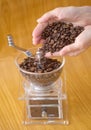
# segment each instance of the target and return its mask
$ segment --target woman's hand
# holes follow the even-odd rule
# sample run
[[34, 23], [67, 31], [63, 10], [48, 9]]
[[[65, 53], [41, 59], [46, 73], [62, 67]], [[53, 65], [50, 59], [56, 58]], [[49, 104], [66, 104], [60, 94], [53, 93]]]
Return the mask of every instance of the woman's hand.
[[41, 34], [44, 29], [48, 24], [49, 23], [51, 22], [60, 20], [61, 21], [70, 22], [74, 24], [75, 25], [84, 26], [85, 30], [77, 37], [74, 43], [64, 47], [63, 49], [58, 52], [54, 53], [54, 55], [60, 55], [65, 56], [63, 55], [68, 55], [72, 56], [77, 55], [85, 50], [90, 46], [91, 46], [91, 25], [90, 27], [91, 23], [91, 7], [89, 6], [84, 6], [82, 7], [63, 7], [57, 8], [53, 10], [48, 12], [42, 16], [42, 17], [37, 20], [38, 24], [34, 30], [33, 33], [33, 44], [35, 44], [35, 45], [42, 42], [41, 35]]

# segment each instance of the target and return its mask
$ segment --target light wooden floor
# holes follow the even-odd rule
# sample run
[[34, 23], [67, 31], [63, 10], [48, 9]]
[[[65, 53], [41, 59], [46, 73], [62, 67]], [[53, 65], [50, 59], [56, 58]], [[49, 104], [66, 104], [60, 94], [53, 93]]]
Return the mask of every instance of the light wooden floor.
[[44, 125], [46, 126], [40, 125], [26, 126], [22, 125], [23, 115], [22, 110], [23, 106], [23, 102], [19, 101], [18, 98], [18, 91], [20, 83], [20, 76], [16, 67], [14, 63], [15, 58], [18, 53], [17, 51], [9, 47], [8, 48], [6, 36], [10, 32], [14, 37], [16, 44], [22, 47], [29, 48], [33, 47], [32, 42], [32, 37], [31, 35], [33, 30], [37, 23], [36, 24], [36, 19], [40, 17], [41, 15], [47, 11], [60, 6], [67, 6], [71, 5], [78, 6], [87, 5], [91, 5], [91, 1], [89, 0], [35, 0], [1, 0], [0, 3], [0, 130], [62, 130], [91, 130], [91, 58], [91, 48], [90, 48], [84, 53], [79, 56], [75, 57], [66, 57], [66, 63], [65, 68], [67, 75], [67, 86], [69, 101], [70, 126], [52, 125]]

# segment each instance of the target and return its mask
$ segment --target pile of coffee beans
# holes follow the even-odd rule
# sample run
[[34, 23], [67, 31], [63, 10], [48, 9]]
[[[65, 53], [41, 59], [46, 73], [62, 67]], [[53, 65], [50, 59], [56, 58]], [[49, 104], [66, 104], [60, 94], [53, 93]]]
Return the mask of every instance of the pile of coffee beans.
[[75, 39], [84, 29], [83, 27], [79, 26], [73, 26], [73, 25], [72, 23], [68, 23], [57, 21], [59, 22], [54, 22], [48, 25], [43, 31], [41, 35], [41, 38], [44, 39], [44, 43], [42, 47], [43, 50], [46, 54], [46, 52], [50, 52], [53, 53], [61, 50], [64, 46], [74, 43]]
[[61, 62], [56, 59], [52, 59], [44, 57], [42, 58], [44, 59], [41, 59], [40, 63], [37, 61], [39, 60], [34, 57], [27, 57], [29, 58], [25, 58], [23, 62], [20, 64], [20, 68], [21, 68], [29, 72], [40, 73], [44, 73], [52, 71], [60, 67], [61, 63]]
[[[24, 59], [22, 63], [19, 64], [20, 68], [28, 72], [33, 72], [31, 73], [25, 73], [24, 71], [20, 70], [21, 73], [23, 77], [25, 77], [26, 80], [30, 82], [31, 80], [32, 85], [36, 87], [36, 86], [40, 88], [38, 89], [46, 88], [44, 87], [50, 86], [58, 79], [62, 71], [63, 67], [62, 68], [60, 67], [62, 63], [61, 62], [60, 60], [47, 58], [46, 57], [42, 57], [40, 63], [38, 60], [40, 59], [36, 59], [36, 56], [32, 57], [29, 57]], [[48, 73], [48, 72], [52, 72], [53, 73]], [[56, 69], [59, 68], [61, 69]], [[52, 71], [55, 70], [57, 71]]]

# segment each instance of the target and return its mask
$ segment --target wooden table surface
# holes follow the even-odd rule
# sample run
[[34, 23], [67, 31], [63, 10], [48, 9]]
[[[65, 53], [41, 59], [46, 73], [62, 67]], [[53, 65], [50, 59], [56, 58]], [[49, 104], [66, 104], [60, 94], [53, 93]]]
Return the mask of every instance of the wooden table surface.
[[10, 33], [14, 36], [14, 40], [16, 43], [18, 45], [25, 48], [29, 48], [33, 47], [32, 42], [32, 32], [35, 26], [37, 25], [36, 20], [38, 18], [44, 13], [49, 10], [53, 9], [60, 6], [68, 6], [72, 5], [76, 6], [91, 5], [91, 1], [89, 0], [74, 0], [76, 1], [70, 0], [1, 0], [0, 3], [0, 130], [62, 130], [91, 130], [91, 58], [90, 60], [91, 54], [91, 49], [90, 47], [87, 51], [80, 55], [75, 57], [66, 57], [66, 61], [65, 68], [67, 75], [67, 89], [69, 105], [69, 117], [70, 123], [68, 126], [56, 125], [30, 125], [28, 126], [22, 125], [23, 115], [22, 111], [23, 105], [22, 107], [23, 102], [18, 100], [19, 87], [20, 83], [20, 76], [14, 62], [15, 58], [18, 53], [17, 51], [10, 47], [8, 47], [7, 42], [6, 36]]

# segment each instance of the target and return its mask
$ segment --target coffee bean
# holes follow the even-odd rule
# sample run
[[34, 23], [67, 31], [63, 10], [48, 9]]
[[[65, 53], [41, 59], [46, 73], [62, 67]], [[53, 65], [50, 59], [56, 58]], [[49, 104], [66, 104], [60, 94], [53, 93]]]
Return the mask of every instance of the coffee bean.
[[57, 33], [57, 30], [54, 30], [54, 33]]
[[51, 38], [49, 37], [45, 40], [48, 42], [50, 42]]
[[44, 70], [40, 69], [36, 72], [41, 73], [43, 73], [43, 71]]
[[31, 67], [30, 70], [32, 72], [36, 71], [35, 70], [35, 67]]
[[50, 43], [51, 44], [55, 43], [54, 42], [53, 38]]
[[31, 66], [29, 62], [27, 65], [29, 68]]
[[53, 68], [49, 68], [45, 71], [49, 72], [53, 70]]
[[42, 48], [45, 53], [49, 51], [53, 53], [56, 51], [60, 51], [64, 46], [74, 43], [75, 39], [84, 29], [84, 28], [80, 26], [76, 26], [74, 27], [72, 23], [67, 23], [59, 21], [58, 22], [54, 22], [48, 25], [43, 31], [41, 35], [41, 38], [44, 39], [45, 39], [44, 46], [43, 44]]
[[[52, 59], [45, 57], [44, 56], [41, 60], [39, 64], [38, 59], [37, 61], [36, 57], [32, 58], [31, 57], [24, 59], [24, 61], [20, 64], [20, 68], [21, 68], [29, 72], [42, 73], [44, 73], [46, 71], [47, 72], [52, 71], [61, 65], [61, 62], [57, 61], [57, 59]], [[50, 51], [52, 51], [51, 49]]]

